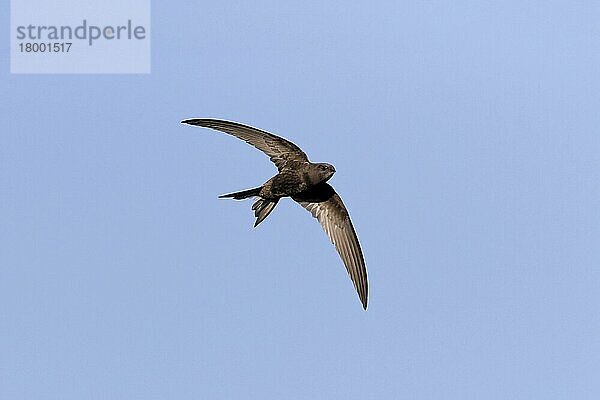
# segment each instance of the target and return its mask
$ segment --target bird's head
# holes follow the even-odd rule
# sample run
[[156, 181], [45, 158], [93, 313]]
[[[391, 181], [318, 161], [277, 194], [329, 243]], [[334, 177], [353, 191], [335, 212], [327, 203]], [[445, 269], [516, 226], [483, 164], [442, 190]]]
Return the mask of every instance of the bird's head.
[[316, 175], [318, 178], [318, 182], [325, 182], [331, 178], [334, 174], [336, 171], [333, 165], [326, 163], [318, 163], [313, 165], [315, 165], [315, 171]]

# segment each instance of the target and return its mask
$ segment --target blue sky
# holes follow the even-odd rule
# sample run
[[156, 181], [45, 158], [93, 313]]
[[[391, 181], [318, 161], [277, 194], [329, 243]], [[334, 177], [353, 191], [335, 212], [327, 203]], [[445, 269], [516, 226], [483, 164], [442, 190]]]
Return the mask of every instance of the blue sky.
[[[600, 394], [600, 289], [600, 135], [600, 5], [596, 2], [378, 2], [230, 3], [175, 1], [152, 4], [152, 73], [148, 75], [9, 75], [8, 40], [0, 41], [1, 78], [0, 221], [0, 398], [13, 399], [164, 399], [168, 398], [405, 399], [597, 399]], [[220, 201], [216, 195], [259, 185], [276, 171], [264, 155], [230, 136], [178, 124], [188, 117], [224, 118], [250, 124], [289, 138], [302, 147], [313, 161], [331, 162], [338, 170], [332, 181], [349, 208], [366, 257], [370, 284], [370, 308], [364, 313], [339, 258], [314, 219], [291, 201], [282, 201], [268, 219], [255, 230], [249, 202]], [[2, 4], [2, 19], [8, 23], [8, 4]]]

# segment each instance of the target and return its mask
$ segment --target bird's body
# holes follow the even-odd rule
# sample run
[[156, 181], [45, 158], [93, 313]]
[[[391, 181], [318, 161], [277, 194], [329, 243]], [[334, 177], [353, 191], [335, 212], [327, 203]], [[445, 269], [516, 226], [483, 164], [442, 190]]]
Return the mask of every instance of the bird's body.
[[284, 170], [273, 177], [263, 184], [259, 196], [267, 199], [284, 197], [288, 197], [294, 195], [307, 189], [310, 185], [307, 178], [308, 178], [306, 173], [302, 171]]
[[365, 261], [355, 231], [347, 211], [340, 197], [330, 185], [326, 183], [335, 173], [335, 167], [326, 163], [311, 163], [306, 155], [299, 147], [285, 139], [255, 128], [233, 122], [213, 119], [189, 119], [181, 122], [188, 124], [210, 128], [230, 134], [247, 142], [267, 154], [278, 168], [279, 172], [261, 186], [255, 188], [219, 196], [223, 198], [232, 198], [238, 200], [254, 197], [258, 198], [252, 206], [256, 219], [254, 226], [258, 225], [269, 215], [282, 197], [290, 197], [310, 212], [319, 221], [334, 244], [344, 263], [358, 293], [364, 308], [366, 309], [368, 288]]
[[322, 163], [317, 164], [308, 162], [298, 163], [292, 168], [286, 167], [279, 173], [262, 185], [262, 189], [259, 195], [264, 198], [271, 198], [290, 197], [307, 190], [311, 187], [328, 180], [336, 170], [331, 165]]

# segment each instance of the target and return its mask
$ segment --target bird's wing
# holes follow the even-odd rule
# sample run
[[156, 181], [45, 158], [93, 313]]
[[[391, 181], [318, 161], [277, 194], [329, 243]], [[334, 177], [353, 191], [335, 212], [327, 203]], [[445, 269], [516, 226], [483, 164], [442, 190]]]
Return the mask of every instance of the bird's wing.
[[238, 123], [223, 120], [211, 119], [187, 119], [180, 122], [187, 124], [209, 128], [229, 134], [245, 141], [263, 152], [267, 154], [280, 171], [286, 167], [293, 167], [293, 163], [304, 162], [308, 161], [306, 154], [295, 144], [285, 139], [262, 130]]
[[331, 186], [326, 183], [322, 183], [305, 192], [296, 195], [292, 198], [310, 212], [320, 223], [336, 248], [344, 263], [350, 277], [357, 291], [364, 308], [367, 309], [368, 287], [367, 272], [361, 248], [348, 212], [340, 197]]

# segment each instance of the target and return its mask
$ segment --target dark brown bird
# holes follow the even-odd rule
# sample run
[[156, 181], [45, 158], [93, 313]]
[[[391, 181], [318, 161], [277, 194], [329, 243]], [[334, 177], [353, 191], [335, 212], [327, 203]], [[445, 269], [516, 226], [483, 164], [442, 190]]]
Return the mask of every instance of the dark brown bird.
[[232, 198], [238, 200], [254, 197], [258, 198], [252, 206], [256, 218], [255, 227], [263, 221], [275, 207], [282, 197], [290, 197], [311, 213], [319, 221], [341, 257], [358, 294], [364, 309], [367, 309], [368, 287], [366, 266], [358, 239], [347, 210], [340, 197], [330, 185], [326, 183], [335, 173], [335, 167], [326, 163], [311, 163], [304, 152], [292, 142], [262, 130], [234, 122], [212, 119], [185, 119], [182, 123], [214, 129], [239, 138], [267, 154], [278, 169], [279, 173], [257, 188], [242, 191], [219, 196], [221, 198]]

